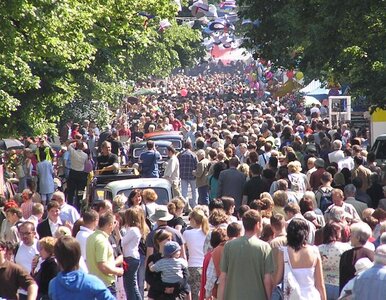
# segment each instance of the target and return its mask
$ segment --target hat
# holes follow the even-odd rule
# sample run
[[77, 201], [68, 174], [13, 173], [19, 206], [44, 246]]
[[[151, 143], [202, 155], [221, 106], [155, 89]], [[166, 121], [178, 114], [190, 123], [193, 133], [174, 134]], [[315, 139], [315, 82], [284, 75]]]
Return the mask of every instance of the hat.
[[182, 249], [181, 248], [180, 245], [176, 242], [172, 241], [168, 241], [170, 242], [165, 243], [163, 253], [165, 257], [170, 257], [178, 251]]
[[168, 211], [167, 207], [163, 206], [159, 206], [159, 207], [155, 209], [155, 213], [150, 217], [151, 220], [155, 222], [160, 221], [168, 221], [172, 219], [173, 219], [173, 215], [171, 215]]
[[317, 158], [319, 159], [316, 159], [314, 165], [316, 166], [314, 167], [320, 168], [324, 168], [325, 164], [325, 161], [321, 158]]
[[373, 263], [366, 257], [367, 258], [362, 258], [358, 259], [356, 263], [355, 264], [355, 271], [356, 269], [355, 275], [357, 275], [364, 271], [365, 271], [373, 266]]
[[300, 125], [295, 129], [299, 132], [304, 132], [305, 129], [304, 126]]

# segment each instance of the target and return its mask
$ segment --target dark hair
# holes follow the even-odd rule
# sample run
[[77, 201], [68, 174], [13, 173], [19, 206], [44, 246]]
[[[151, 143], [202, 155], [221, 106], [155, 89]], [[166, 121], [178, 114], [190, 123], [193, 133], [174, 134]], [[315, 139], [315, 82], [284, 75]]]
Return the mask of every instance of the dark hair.
[[230, 214], [230, 212], [231, 208], [235, 206], [235, 202], [233, 198], [231, 197], [222, 197], [221, 200], [223, 204], [223, 208], [228, 215]]
[[148, 140], [146, 143], [146, 145], [149, 150], [154, 148], [154, 144], [155, 144], [153, 140]]
[[363, 157], [361, 156], [354, 156], [354, 163], [358, 165], [363, 165], [364, 161]]
[[83, 218], [84, 224], [90, 224], [96, 221], [99, 217], [98, 213], [94, 210], [93, 209], [89, 209], [84, 212], [82, 216]]
[[211, 201], [210, 202], [208, 206], [209, 210], [212, 211], [215, 209], [224, 209], [224, 205], [222, 200], [218, 198], [216, 198]]
[[222, 227], [214, 229], [211, 233], [210, 240], [210, 244], [212, 248], [215, 248], [223, 242], [227, 240], [228, 240], [227, 232], [224, 228], [220, 228]]
[[266, 242], [270, 242], [268, 241], [273, 238], [274, 234], [273, 229], [272, 231], [272, 226], [269, 224], [265, 224], [263, 227], [260, 237], [260, 239]]
[[228, 219], [228, 216], [223, 209], [221, 209], [215, 208], [217, 209], [213, 209], [208, 219], [210, 224], [215, 227], [221, 224], [227, 223]]
[[167, 146], [167, 150], [173, 153], [174, 155], [176, 152], [175, 148], [171, 145], [169, 146]]
[[296, 251], [298, 251], [305, 245], [309, 235], [309, 228], [308, 224], [305, 220], [298, 218], [294, 218], [289, 224], [287, 228], [287, 244]]
[[162, 229], [159, 230], [155, 232], [153, 239], [154, 249], [157, 251], [159, 251], [159, 243], [169, 238], [171, 239], [173, 235], [172, 234], [172, 233], [166, 230]]
[[272, 215], [270, 219], [270, 223], [272, 227], [273, 228], [277, 230], [282, 230], [286, 225], [285, 218], [282, 214], [278, 213], [273, 215]]
[[332, 179], [332, 174], [328, 172], [323, 172], [323, 173], [320, 180], [321, 180], [322, 183], [332, 182], [333, 178]]
[[236, 222], [232, 222], [227, 226], [227, 230], [226, 230], [228, 238], [235, 238], [241, 235], [242, 228], [240, 224]]
[[363, 180], [359, 177], [354, 177], [356, 178], [352, 179], [352, 183], [356, 188], [357, 190], [362, 188], [363, 184]]
[[84, 226], [84, 220], [81, 216], [73, 225], [71, 233], [73, 237], [76, 237], [77, 233], [80, 231], [80, 227], [83, 226]]
[[205, 142], [203, 140], [199, 139], [196, 141], [196, 148], [199, 149], [204, 149], [205, 147]]
[[192, 143], [190, 141], [186, 141], [184, 144], [184, 148], [187, 149], [192, 149]]
[[133, 204], [133, 200], [132, 200], [137, 194], [141, 194], [142, 196], [142, 190], [140, 189], [135, 189], [131, 191], [128, 197], [128, 202], [129, 206], [132, 206]]
[[108, 225], [113, 223], [114, 221], [114, 217], [113, 213], [109, 212], [102, 214], [99, 218], [98, 226], [99, 228], [103, 228]]
[[53, 208], [61, 209], [60, 208], [60, 206], [58, 202], [54, 200], [52, 200], [48, 202], [47, 207], [47, 211], [48, 211]]
[[81, 251], [79, 242], [75, 238], [71, 236], [62, 236], [56, 241], [54, 249], [54, 253], [59, 265], [64, 272], [68, 272], [79, 269], [79, 262], [81, 255]]
[[304, 198], [304, 196], [299, 202], [300, 211], [302, 215], [309, 211], [313, 211], [314, 209], [314, 205], [313, 200], [308, 197]]
[[251, 174], [254, 175], [259, 175], [261, 174], [263, 169], [259, 164], [255, 163], [249, 166], [251, 167], [249, 169]]
[[241, 205], [238, 210], [237, 212], [238, 214], [238, 218], [241, 219], [242, 219], [243, 215], [251, 208], [248, 205], [244, 204], [245, 205]]
[[222, 171], [226, 169], [227, 168], [226, 164], [222, 162], [217, 162], [219, 163], [214, 164], [213, 169], [213, 177], [216, 179], [218, 179], [221, 172]]
[[271, 156], [268, 161], [268, 164], [272, 167], [276, 169], [278, 166], [278, 161], [277, 157]]
[[250, 209], [250, 210], [246, 212], [242, 218], [242, 220], [245, 231], [253, 231], [257, 223], [261, 223], [261, 218], [260, 213], [256, 210]]
[[330, 222], [326, 224], [323, 229], [323, 244], [328, 244], [333, 242], [338, 241], [341, 239], [341, 227], [339, 224], [332, 222]]

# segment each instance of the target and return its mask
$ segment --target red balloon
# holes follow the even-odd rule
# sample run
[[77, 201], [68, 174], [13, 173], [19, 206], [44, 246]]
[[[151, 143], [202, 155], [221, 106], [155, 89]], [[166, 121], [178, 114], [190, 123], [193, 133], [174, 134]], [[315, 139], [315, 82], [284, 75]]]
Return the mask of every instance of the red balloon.
[[186, 97], [188, 93], [187, 89], [183, 88], [185, 89], [181, 89], [180, 94], [182, 97]]
[[294, 71], [290, 70], [292, 71], [287, 71], [287, 73], [286, 74], [289, 79], [292, 79], [294, 76]]

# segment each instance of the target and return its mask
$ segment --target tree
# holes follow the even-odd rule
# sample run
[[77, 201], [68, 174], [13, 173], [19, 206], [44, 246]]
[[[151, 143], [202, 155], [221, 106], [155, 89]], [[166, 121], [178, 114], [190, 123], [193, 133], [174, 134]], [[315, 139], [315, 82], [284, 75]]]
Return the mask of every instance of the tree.
[[[24, 0], [5, 0], [0, 2], [0, 122], [5, 125], [0, 130], [0, 135], [5, 136], [18, 133], [29, 134], [39, 134], [55, 128], [63, 113], [74, 107], [90, 107], [90, 103], [105, 103], [101, 107], [117, 107], [125, 94], [131, 89], [127, 82], [151, 75], [167, 75], [170, 70], [183, 64], [189, 64], [201, 54], [199, 44], [201, 37], [199, 32], [183, 26], [177, 26], [173, 20], [176, 13], [176, 6], [170, 0], [104, 0], [46, 0], [42, 1]], [[173, 26], [164, 32], [159, 32], [159, 20], [169, 18]], [[145, 25], [145, 18], [138, 13], [145, 12], [156, 16]], [[73, 112], [72, 117], [80, 116]]]
[[250, 47], [255, 45], [259, 54], [275, 61], [275, 63], [289, 68], [300, 68], [309, 79], [318, 78], [323, 78], [329, 81], [350, 83], [352, 94], [367, 96], [371, 103], [377, 106], [386, 106], [386, 87], [384, 83], [386, 79], [386, 50], [384, 46], [386, 39], [386, 3], [382, 1], [372, 1], [344, 0], [340, 1], [326, 0], [293, 0], [277, 1], [255, 0], [240, 0], [240, 13], [242, 17], [260, 20], [260, 26], [256, 28], [249, 28], [243, 33], [250, 38], [248, 43]]

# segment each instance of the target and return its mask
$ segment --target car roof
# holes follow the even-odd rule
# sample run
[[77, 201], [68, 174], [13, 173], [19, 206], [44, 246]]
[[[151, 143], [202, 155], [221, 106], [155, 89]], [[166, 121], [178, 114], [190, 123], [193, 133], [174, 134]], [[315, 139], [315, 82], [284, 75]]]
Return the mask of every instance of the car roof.
[[[168, 146], [172, 144], [172, 142], [171, 141], [163, 140], [154, 140], [155, 146]], [[147, 141], [142, 141], [140, 142], [131, 144], [131, 147], [135, 148], [136, 147], [138, 148], [144, 146], [145, 148]]]
[[161, 136], [174, 136], [178, 137], [178, 136], [182, 137], [182, 132], [178, 131], [155, 131], [157, 132], [146, 133], [144, 136], [145, 139], [150, 139], [155, 138]]
[[386, 134], [382, 134], [378, 136], [377, 135], [376, 140], [380, 139], [378, 140], [386, 140]]
[[108, 183], [105, 187], [105, 189], [116, 190], [128, 189], [135, 188], [142, 188], [163, 187], [167, 187], [171, 185], [169, 181], [165, 179], [161, 178], [140, 178], [136, 179], [133, 179], [121, 180]]

